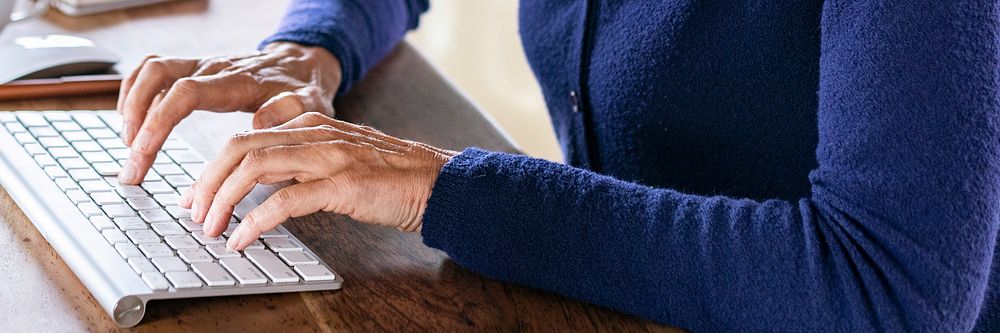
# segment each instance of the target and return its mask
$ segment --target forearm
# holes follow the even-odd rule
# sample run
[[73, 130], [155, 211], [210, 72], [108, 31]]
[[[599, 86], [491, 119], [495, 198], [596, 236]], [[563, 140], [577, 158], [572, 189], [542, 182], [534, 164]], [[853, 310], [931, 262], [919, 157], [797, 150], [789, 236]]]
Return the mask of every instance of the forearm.
[[428, 7], [428, 0], [403, 0], [381, 1], [346, 0], [293, 0], [288, 12], [283, 20], [277, 33], [265, 39], [261, 46], [277, 41], [289, 41], [305, 45], [320, 46], [326, 49], [340, 61], [343, 80], [336, 94], [342, 94], [361, 78], [399, 42], [407, 31], [416, 27], [420, 16]]

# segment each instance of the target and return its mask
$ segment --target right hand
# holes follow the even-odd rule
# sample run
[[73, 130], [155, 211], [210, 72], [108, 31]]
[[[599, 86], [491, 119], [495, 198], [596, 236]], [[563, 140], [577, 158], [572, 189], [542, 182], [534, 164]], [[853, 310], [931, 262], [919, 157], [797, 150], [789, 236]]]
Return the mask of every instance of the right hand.
[[131, 148], [130, 156], [119, 177], [119, 181], [126, 184], [139, 184], [155, 160], [157, 153], [173, 128], [194, 110], [255, 112], [252, 125], [258, 129], [276, 126], [307, 112], [320, 112], [330, 117], [334, 115], [333, 98], [341, 82], [341, 69], [339, 61], [325, 49], [286, 42], [277, 42], [268, 45], [263, 51], [246, 56], [187, 59], [148, 56], [122, 83], [117, 108], [124, 118], [122, 134], [124, 143]]

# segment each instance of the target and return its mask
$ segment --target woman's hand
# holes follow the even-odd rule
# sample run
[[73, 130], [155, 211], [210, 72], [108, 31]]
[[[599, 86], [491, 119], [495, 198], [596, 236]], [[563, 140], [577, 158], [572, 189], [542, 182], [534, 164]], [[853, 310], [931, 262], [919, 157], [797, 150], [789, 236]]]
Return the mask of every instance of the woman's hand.
[[332, 119], [318, 113], [306, 113], [276, 128], [252, 131], [234, 135], [215, 161], [210, 163], [200, 177], [180, 200], [180, 206], [192, 209], [192, 220], [204, 223], [203, 229], [207, 235], [216, 236], [226, 229], [235, 205], [249, 193], [257, 183], [270, 184], [293, 179], [299, 182], [280, 190], [246, 215], [230, 237], [227, 247], [242, 250], [266, 231], [272, 229], [289, 218], [325, 211], [348, 215], [358, 221], [396, 228], [406, 231], [421, 230], [423, 213], [440, 170], [457, 153], [392, 137], [373, 129]]
[[255, 111], [253, 123], [254, 128], [266, 128], [281, 124], [307, 111], [317, 111], [333, 116], [332, 100], [341, 82], [340, 62], [325, 49], [284, 42], [271, 43], [261, 52], [245, 56], [196, 59], [185, 59], [150, 56], [123, 81], [117, 107], [124, 117], [123, 141], [132, 148], [129, 159], [118, 179], [124, 183], [135, 184], [142, 180], [155, 159], [156, 154], [173, 128], [194, 110], [227, 111]]

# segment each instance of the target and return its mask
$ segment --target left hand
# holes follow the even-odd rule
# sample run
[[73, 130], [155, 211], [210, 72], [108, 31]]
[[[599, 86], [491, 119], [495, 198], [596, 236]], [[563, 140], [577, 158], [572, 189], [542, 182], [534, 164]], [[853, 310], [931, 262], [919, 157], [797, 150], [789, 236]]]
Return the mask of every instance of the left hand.
[[229, 248], [242, 250], [262, 234], [288, 219], [322, 211], [346, 214], [357, 221], [396, 228], [406, 231], [421, 230], [423, 213], [440, 170], [457, 152], [435, 148], [428, 145], [396, 138], [370, 128], [332, 119], [317, 113], [307, 113], [273, 129], [251, 131], [234, 135], [220, 154], [206, 169], [180, 201], [181, 206], [192, 209], [192, 220], [204, 223], [204, 232], [210, 236], [216, 236], [226, 229], [235, 205], [249, 193], [257, 183], [270, 184], [295, 179], [298, 183], [279, 190], [259, 206], [249, 212], [232, 234], [227, 244]]

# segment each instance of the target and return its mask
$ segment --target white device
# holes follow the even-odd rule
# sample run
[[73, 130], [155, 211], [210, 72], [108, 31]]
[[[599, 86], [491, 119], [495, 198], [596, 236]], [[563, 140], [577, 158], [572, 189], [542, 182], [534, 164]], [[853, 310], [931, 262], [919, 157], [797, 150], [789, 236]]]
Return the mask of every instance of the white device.
[[168, 138], [141, 186], [120, 185], [115, 178], [129, 153], [119, 137], [121, 118], [115, 111], [0, 111], [0, 183], [48, 242], [86, 287], [115, 323], [122, 327], [134, 326], [143, 318], [148, 300], [341, 289], [343, 279], [282, 226], [264, 234], [245, 251], [232, 251], [225, 248], [226, 239], [244, 216], [255, 204], [246, 198], [237, 206], [229, 226], [221, 237], [208, 237], [201, 232], [201, 225], [191, 221], [189, 211], [177, 206], [178, 197], [204, 169], [205, 160], [180, 139], [172, 136]]
[[117, 56], [87, 39], [75, 36], [56, 34], [52, 35], [19, 37], [7, 42], [0, 43], [0, 85], [18, 79], [57, 77], [105, 71], [111, 68], [118, 60]]

